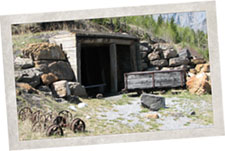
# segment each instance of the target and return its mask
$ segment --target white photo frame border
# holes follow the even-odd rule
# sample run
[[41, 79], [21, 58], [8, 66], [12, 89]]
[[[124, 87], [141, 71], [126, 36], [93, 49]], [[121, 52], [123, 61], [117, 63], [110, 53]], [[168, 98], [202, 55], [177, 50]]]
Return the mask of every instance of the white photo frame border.
[[[222, 100], [221, 79], [218, 45], [217, 29], [216, 12], [215, 1], [208, 1], [204, 2], [199, 2], [176, 4], [171, 4], [155, 5], [131, 7], [109, 8], [102, 9], [84, 10], [60, 12], [33, 14], [0, 16], [2, 43], [5, 84], [5, 88], [8, 124], [9, 144], [10, 150], [27, 149], [68, 146], [83, 145], [99, 144], [118, 143], [125, 142], [144, 141], [177, 138], [183, 138], [196, 137], [211, 136], [224, 135]], [[174, 130], [154, 132], [136, 133], [126, 134], [110, 135], [92, 136], [49, 139], [26, 141], [19, 141], [16, 96], [14, 74], [12, 42], [11, 24], [19, 24], [41, 22], [46, 22], [74, 20], [98, 18], [118, 17], [125, 16], [135, 16], [153, 14], [175, 13], [182, 12], [192, 12], [194, 11], [206, 11], [209, 53], [212, 87], [213, 115], [214, 122], [213, 127], [209, 128], [190, 129]]]

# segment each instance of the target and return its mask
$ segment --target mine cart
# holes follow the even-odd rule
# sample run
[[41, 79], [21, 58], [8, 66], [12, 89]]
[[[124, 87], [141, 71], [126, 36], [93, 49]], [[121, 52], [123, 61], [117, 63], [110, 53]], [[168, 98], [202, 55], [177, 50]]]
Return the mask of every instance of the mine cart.
[[184, 87], [186, 82], [186, 72], [183, 70], [170, 70], [166, 71], [151, 71], [135, 72], [125, 73], [124, 76], [124, 81], [125, 85], [124, 92], [130, 92], [135, 91], [139, 93], [142, 91], [153, 91], [159, 89], [164, 89], [175, 88]]

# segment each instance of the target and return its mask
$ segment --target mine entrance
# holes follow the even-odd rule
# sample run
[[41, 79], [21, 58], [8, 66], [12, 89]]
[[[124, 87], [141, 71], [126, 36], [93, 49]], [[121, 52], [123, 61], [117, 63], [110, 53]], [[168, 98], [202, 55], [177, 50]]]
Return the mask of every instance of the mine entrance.
[[105, 94], [110, 92], [110, 60], [109, 45], [82, 45], [81, 50], [81, 75], [82, 85], [84, 85], [89, 96], [93, 96], [97, 94], [98, 93], [103, 93]]
[[122, 90], [124, 87], [124, 73], [130, 72], [132, 71], [131, 64], [130, 50], [130, 46], [128, 45], [117, 45], [117, 70], [118, 86], [118, 91]]

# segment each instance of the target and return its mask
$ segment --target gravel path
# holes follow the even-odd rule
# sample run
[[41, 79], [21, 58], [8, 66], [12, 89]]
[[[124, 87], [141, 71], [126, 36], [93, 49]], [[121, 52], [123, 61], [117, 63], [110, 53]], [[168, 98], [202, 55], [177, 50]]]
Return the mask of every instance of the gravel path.
[[[190, 128], [204, 128], [214, 126], [211, 124], [205, 124], [201, 123], [198, 119], [193, 120], [194, 115], [195, 117], [196, 111], [212, 108], [211, 104], [210, 104], [203, 100], [197, 100], [183, 99], [175, 97], [170, 98], [166, 98], [166, 108], [157, 112], [149, 111], [142, 112], [143, 108], [141, 107], [140, 98], [138, 97], [129, 97], [130, 104], [120, 105], [113, 105], [113, 106], [112, 110], [108, 111], [103, 111], [98, 114], [98, 118], [107, 120], [108, 123], [112, 123], [113, 120], [120, 120], [120, 123], [128, 126], [133, 127], [137, 125], [141, 125], [142, 126], [147, 130], [152, 127], [152, 125], [148, 123], [153, 119], [150, 119], [146, 118], [146, 114], [153, 114], [157, 113], [159, 116], [159, 118], [153, 121], [158, 125], [158, 130], [174, 130]], [[122, 98], [122, 95], [111, 97], [105, 99], [109, 101], [112, 100], [118, 100]]]

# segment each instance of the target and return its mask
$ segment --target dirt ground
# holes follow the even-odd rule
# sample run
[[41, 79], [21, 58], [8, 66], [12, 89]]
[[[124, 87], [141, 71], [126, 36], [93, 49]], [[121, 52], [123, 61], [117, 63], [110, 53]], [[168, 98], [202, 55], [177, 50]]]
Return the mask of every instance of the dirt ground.
[[[134, 133], [149, 132], [169, 130], [189, 129], [196, 128], [205, 128], [213, 126], [213, 112], [212, 108], [211, 95], [205, 95], [199, 96], [190, 94], [186, 91], [183, 91], [182, 93], [174, 95], [169, 92], [163, 95], [166, 99], [166, 108], [160, 110], [156, 112], [150, 111], [149, 109], [141, 107], [140, 97], [128, 94], [124, 94], [106, 98], [102, 99], [81, 99], [87, 106], [79, 109], [77, 105], [66, 102], [56, 103], [58, 102], [53, 101], [51, 97], [47, 98], [44, 100], [40, 99], [40, 103], [37, 105], [33, 104], [32, 110], [42, 109], [45, 112], [57, 112], [61, 110], [66, 109], [72, 113], [74, 118], [78, 117], [82, 119], [86, 124], [86, 131], [83, 133], [73, 133], [69, 128], [64, 128], [64, 136], [54, 136], [51, 138], [65, 137], [88, 136], [104, 135], [117, 134]], [[29, 120], [23, 121], [19, 120], [19, 136], [20, 140], [26, 140], [43, 139], [47, 138], [45, 131], [31, 132], [32, 125]], [[157, 119], [152, 119], [147, 117], [148, 114], [154, 114], [158, 114], [159, 118]], [[75, 111], [68, 108], [72, 106], [77, 110]]]

